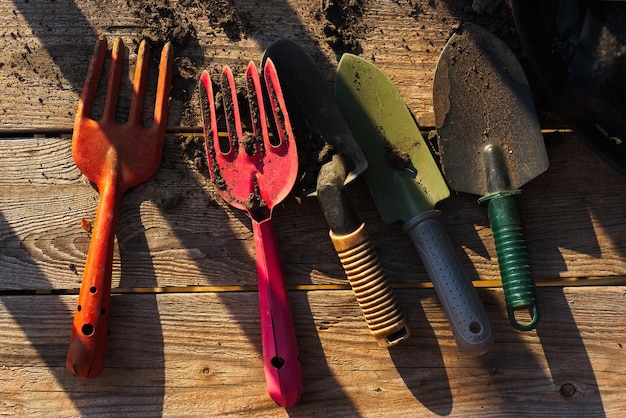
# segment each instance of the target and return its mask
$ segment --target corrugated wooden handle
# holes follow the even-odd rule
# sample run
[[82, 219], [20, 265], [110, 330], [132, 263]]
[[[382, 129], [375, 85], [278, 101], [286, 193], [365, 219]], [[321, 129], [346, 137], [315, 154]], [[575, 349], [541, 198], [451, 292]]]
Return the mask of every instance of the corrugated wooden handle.
[[387, 347], [395, 345], [403, 341], [409, 337], [410, 333], [403, 314], [396, 299], [392, 288], [387, 280], [377, 252], [367, 232], [363, 223], [358, 229], [350, 234], [341, 236], [330, 232], [330, 237], [337, 252], [364, 316], [370, 330], [380, 345]]

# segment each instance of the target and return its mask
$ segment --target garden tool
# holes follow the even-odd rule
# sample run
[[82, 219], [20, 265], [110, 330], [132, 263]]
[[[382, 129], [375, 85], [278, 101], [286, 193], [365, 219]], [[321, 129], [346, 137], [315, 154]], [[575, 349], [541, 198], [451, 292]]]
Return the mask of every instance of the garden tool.
[[408, 234], [419, 254], [433, 283], [436, 293], [448, 317], [457, 345], [463, 352], [474, 355], [484, 354], [493, 342], [492, 329], [483, 306], [453, 247], [440, 217], [440, 212], [434, 209], [435, 204], [449, 196], [449, 190], [411, 114], [391, 80], [371, 63], [354, 55], [344, 54], [339, 64], [335, 86], [338, 103], [363, 150], [369, 162], [369, 168], [364, 174], [369, 189], [385, 223], [400, 221], [404, 222], [403, 230]]
[[108, 50], [106, 37], [100, 36], [96, 43], [83, 90], [80, 97], [73, 131], [72, 152], [76, 165], [86, 177], [96, 185], [100, 196], [74, 319], [66, 365], [70, 372], [80, 377], [96, 377], [103, 371], [108, 324], [115, 231], [120, 199], [126, 190], [148, 180], [159, 167], [164, 143], [169, 103], [169, 93], [173, 68], [173, 49], [169, 43], [164, 46], [161, 56], [152, 127], [143, 127], [142, 115], [148, 71], [149, 48], [145, 40], [140, 43], [138, 54], [128, 121], [123, 124], [116, 123], [116, 111], [124, 59], [124, 46], [121, 39], [117, 39], [113, 46], [103, 114], [99, 121], [90, 118], [100, 76], [106, 60]]
[[244, 133], [237, 95], [237, 89], [231, 69], [226, 65], [221, 78], [222, 105], [228, 132], [228, 138], [221, 138], [218, 131], [218, 120], [211, 78], [206, 71], [202, 73], [200, 91], [202, 116], [210, 176], [219, 195], [227, 202], [236, 208], [246, 211], [252, 222], [255, 243], [264, 366], [267, 387], [271, 398], [281, 406], [290, 407], [296, 405], [302, 390], [302, 373], [294, 327], [272, 224], [272, 214], [274, 207], [286, 197], [293, 187], [298, 171], [298, 159], [296, 146], [278, 78], [271, 60], [267, 60], [264, 66], [264, 78], [267, 96], [276, 126], [275, 135], [270, 137], [264, 103], [264, 96], [258, 71], [253, 62], [249, 63], [246, 73], [247, 96], [250, 108], [252, 132]]
[[524, 71], [512, 52], [503, 41], [479, 26], [467, 23], [451, 37], [440, 56], [434, 79], [433, 94], [440, 157], [444, 174], [451, 188], [457, 191], [482, 196], [478, 201], [488, 203], [488, 214], [493, 234], [510, 324], [520, 330], [533, 330], [539, 319], [533, 281], [517, 201], [521, 186], [548, 169], [548, 160], [534, 104]]
[[[298, 190], [306, 195], [316, 196], [331, 230], [329, 234], [371, 332], [380, 345], [386, 347], [396, 345], [409, 337], [410, 333], [391, 286], [387, 279], [377, 251], [347, 192], [344, 187], [359, 176], [367, 167], [367, 162], [336, 102], [329, 85], [324, 79], [312, 59], [300, 46], [289, 40], [284, 39], [274, 42], [265, 52], [264, 58], [273, 60], [281, 80], [292, 123], [296, 120], [313, 132], [296, 137], [297, 141], [318, 141], [321, 145], [305, 144], [299, 145], [298, 150], [327, 149], [328, 153], [310, 152], [304, 158], [316, 159], [306, 164], [314, 167], [316, 182], [309, 185], [304, 181], [299, 182]], [[305, 172], [301, 178], [309, 174]]]

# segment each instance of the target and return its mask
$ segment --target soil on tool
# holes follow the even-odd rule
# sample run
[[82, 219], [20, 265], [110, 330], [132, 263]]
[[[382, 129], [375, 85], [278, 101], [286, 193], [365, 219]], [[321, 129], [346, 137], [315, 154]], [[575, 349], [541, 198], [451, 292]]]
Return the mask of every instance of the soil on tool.
[[[216, 187], [220, 190], [225, 190], [227, 186], [222, 176], [218, 166], [213, 163], [212, 168], [211, 177]], [[199, 88], [200, 100], [202, 108], [202, 112], [205, 117], [208, 118], [210, 114], [209, 103], [206, 91], [204, 88]], [[216, 161], [216, 152], [215, 145], [213, 139], [209, 136], [206, 140], [206, 152], [208, 153], [207, 158], [211, 159], [211, 161]]]
[[388, 164], [393, 167], [401, 170], [410, 168], [412, 164], [410, 159], [409, 154], [400, 149], [396, 146], [388, 142], [385, 142], [385, 146], [386, 158]]
[[[242, 146], [247, 155], [251, 156], [258, 152], [264, 152], [264, 145], [262, 133], [260, 108], [255, 105], [250, 105], [250, 103], [257, 103], [258, 98], [252, 79], [247, 79], [247, 89], [246, 94], [249, 107], [249, 112], [251, 119], [251, 128], [253, 132], [246, 132], [241, 140]], [[252, 133], [256, 132], [256, 136]]]
[[256, 151], [256, 146], [257, 142], [255, 136], [250, 132], [245, 132], [242, 137], [240, 142], [241, 142], [242, 147], [247, 155], [251, 156], [255, 155]]
[[317, 181], [317, 176], [320, 170], [321, 166], [330, 160], [333, 154], [333, 147], [327, 142], [315, 131], [310, 126], [304, 114], [289, 96], [285, 95], [286, 106], [289, 110], [289, 116], [294, 137], [295, 137], [298, 149], [298, 164], [299, 170], [294, 189], [294, 193], [301, 195], [305, 195], [312, 192], [316, 189]]
[[204, 140], [202, 137], [190, 135], [186, 136], [182, 135], [178, 137], [179, 143], [179, 147], [184, 157], [191, 162], [198, 171], [203, 174], [208, 175], [208, 165], [206, 159]]
[[255, 219], [262, 219], [266, 218], [269, 214], [269, 210], [267, 204], [264, 199], [261, 198], [260, 191], [258, 185], [255, 185], [253, 192], [249, 194], [248, 198], [244, 205], [249, 212], [252, 213]]
[[[228, 80], [224, 75], [221, 79], [222, 100], [224, 111], [226, 125], [230, 136], [232, 137], [233, 142], [232, 146], [237, 147], [239, 139], [237, 135], [235, 120], [234, 103], [230, 94], [224, 93], [229, 91], [229, 85]], [[229, 141], [220, 139], [219, 146], [221, 151], [225, 153], [229, 152], [231, 145]]]
[[[513, 83], [505, 84], [493, 81], [501, 77], [497, 69], [487, 71], [483, 70], [490, 67], [489, 57], [482, 53], [479, 46], [472, 42], [459, 43], [449, 45], [455, 48], [458, 55], [450, 61], [451, 71], [460, 76], [455, 80], [449, 80], [452, 84], [447, 86], [448, 90], [454, 90], [453, 84], [458, 82], [458, 85], [470, 85], [478, 90], [488, 90], [490, 99], [499, 98], [496, 106], [485, 106], [485, 96], [478, 94], [467, 94], [462, 97], [463, 109], [481, 109], [483, 114], [478, 114], [471, 118], [464, 120], [466, 132], [481, 132], [482, 140], [485, 144], [495, 141], [500, 142], [504, 153], [508, 155], [515, 155], [510, 148], [510, 143], [506, 141], [507, 135], [503, 133], [501, 124], [497, 123], [502, 121], [502, 115], [514, 115], [517, 104], [513, 97], [524, 97], [526, 86], [521, 84]], [[441, 109], [436, 111], [438, 118], [436, 122], [438, 126], [444, 124], [442, 118], [450, 111], [454, 114], [458, 114], [459, 110], [449, 109]], [[451, 151], [441, 145], [438, 149], [438, 153], [442, 158]], [[466, 151], [473, 150], [469, 145], [473, 142], [468, 139], [465, 143], [468, 147]], [[444, 173], [449, 176], [451, 174], [445, 172], [445, 165], [442, 166]], [[458, 70], [451, 69], [459, 66]]]
[[[275, 132], [275, 134], [281, 134], [278, 136], [273, 136], [270, 140], [271, 145], [278, 145], [280, 136], [288, 137], [287, 133], [285, 129], [285, 116], [279, 104], [275, 93], [270, 84], [266, 84], [267, 90], [269, 97], [270, 105], [272, 106], [275, 117], [275, 123], [271, 125], [276, 129], [282, 130], [282, 132]], [[270, 113], [269, 111], [267, 116], [271, 119]], [[294, 124], [293, 123], [290, 116], [290, 124]], [[292, 134], [293, 132], [293, 125], [292, 127]]]

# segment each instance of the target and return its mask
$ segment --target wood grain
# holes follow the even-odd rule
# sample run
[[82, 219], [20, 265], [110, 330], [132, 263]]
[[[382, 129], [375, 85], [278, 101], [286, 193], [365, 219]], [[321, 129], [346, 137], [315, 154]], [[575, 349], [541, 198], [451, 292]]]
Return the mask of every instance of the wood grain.
[[[71, 128], [93, 45], [99, 34], [122, 38], [129, 49], [131, 72], [133, 67], [138, 40], [151, 33], [143, 3], [116, 0], [100, 3], [85, 1], [60, 0], [53, 2], [16, 1], [0, 3], [0, 24], [4, 29], [0, 41], [2, 52], [0, 71], [0, 97], [11, 98], [0, 105], [0, 129], [31, 129], [49, 127]], [[202, 1], [169, 1], [175, 22], [179, 24], [192, 25], [196, 32], [194, 40], [178, 48], [176, 65], [184, 78], [183, 83], [173, 85], [169, 126], [199, 126], [197, 98], [193, 91], [200, 72], [205, 69], [215, 74], [227, 63], [239, 74], [250, 60], [260, 61], [264, 49], [272, 42], [283, 37], [288, 37], [300, 43], [314, 58], [331, 82], [339, 57], [329, 46], [319, 2], [277, 0], [258, 2], [238, 1], [232, 2], [238, 13], [252, 27], [239, 38], [229, 38], [227, 31], [210, 23], [211, 10]], [[451, 11], [444, 2], [425, 5], [387, 0], [376, 3], [376, 7], [364, 7], [356, 36], [364, 56], [371, 57], [397, 84], [409, 107], [425, 126], [433, 126], [432, 101], [432, 80], [438, 56], [454, 27], [458, 26], [462, 18], [457, 11]], [[193, 16], [192, 22], [184, 21], [189, 16]]]
[[[328, 237], [328, 228], [315, 198], [289, 198], [276, 208], [274, 223], [293, 312], [304, 371], [305, 391], [298, 406], [288, 411], [274, 405], [266, 393], [262, 364], [253, 238], [248, 217], [219, 200], [207, 175], [195, 87], [200, 70], [216, 75], [226, 63], [239, 75], [250, 60], [260, 61], [265, 46], [284, 36], [297, 41], [309, 52], [331, 84], [339, 55], [330, 45], [321, 3], [302, 0], [225, 1], [247, 25], [237, 34], [216, 22], [210, 1], [170, 0], [156, 27], [144, 1], [0, 0], [0, 291], [0, 414], [30, 416], [344, 416], [348, 417], [481, 416], [625, 416], [623, 396], [626, 275], [626, 180], [595, 156], [572, 132], [545, 134], [550, 169], [524, 187], [520, 202], [533, 276], [541, 286], [537, 291], [542, 320], [536, 332], [515, 332], [506, 318], [493, 241], [485, 207], [477, 205], [476, 197], [457, 193], [438, 205], [463, 265], [476, 284], [495, 331], [495, 346], [481, 358], [466, 357], [457, 350], [450, 328], [418, 256], [398, 224], [384, 225], [361, 178], [348, 187], [350, 194], [375, 243], [413, 335], [404, 345], [387, 350], [379, 348], [369, 333]], [[186, 44], [179, 42], [166, 143], [160, 168], [149, 181], [127, 192], [122, 199], [114, 259], [110, 334], [105, 371], [95, 380], [80, 380], [67, 373], [64, 363], [87, 249], [99, 194], [73, 164], [70, 139], [77, 103], [96, 36], [122, 37], [127, 47], [129, 78], [133, 72], [138, 40], [177, 28], [197, 31]], [[472, 2], [382, 0], [362, 3], [355, 32], [361, 55], [377, 64], [394, 82], [423, 129], [434, 126], [431, 91], [437, 59], [452, 30], [471, 15], [475, 21], [483, 17], [471, 13]], [[495, 29], [514, 35], [514, 22], [505, 15]], [[120, 114], [127, 110], [130, 81], [124, 78]]]
[[[623, 375], [624, 299], [626, 287], [545, 288], [540, 291], [540, 307], [546, 314], [536, 333], [518, 333], [507, 324], [500, 290], [480, 290], [496, 333], [494, 349], [480, 358], [469, 358], [457, 352], [445, 318], [432, 290], [403, 291], [399, 298], [413, 334], [405, 344], [390, 350], [381, 349], [370, 335], [350, 291], [290, 292], [303, 367], [305, 390], [299, 404], [288, 413], [297, 416], [542, 416], [620, 416], [626, 412], [619, 387]], [[287, 416], [287, 411], [274, 405], [264, 390], [256, 292], [231, 293], [138, 295], [113, 296], [111, 308], [111, 327], [105, 371], [97, 380], [78, 380], [65, 370], [64, 362], [75, 296], [7, 296], [0, 298], [0, 326], [4, 335], [0, 351], [1, 404], [4, 412], [32, 416], [63, 410], [62, 415], [220, 416], [242, 414], [262, 416]]]
[[[128, 192], [122, 199], [114, 268], [114, 287], [141, 287], [207, 285], [254, 285], [256, 281], [253, 241], [249, 219], [242, 212], [230, 207], [217, 197], [204, 167], [197, 168], [198, 143], [189, 145], [188, 137], [168, 137], [161, 166], [153, 178]], [[0, 140], [0, 153], [4, 160], [0, 172], [0, 204], [2, 208], [0, 265], [1, 289], [73, 289], [79, 286], [90, 238], [81, 221], [93, 222], [99, 194], [74, 166], [70, 139], [36, 138]], [[626, 226], [621, 205], [626, 197], [626, 181], [597, 158], [573, 134], [562, 134], [548, 148], [551, 165], [548, 171], [526, 186], [520, 202], [533, 273], [537, 280], [570, 278], [626, 276], [626, 243], [623, 238]], [[275, 210], [275, 227], [288, 284], [346, 284], [345, 276], [328, 236], [328, 229], [315, 198], [289, 198]], [[472, 280], [498, 280], [499, 272], [485, 208], [478, 205], [474, 196], [454, 195], [438, 206], [444, 214], [451, 238]], [[401, 231], [401, 224], [383, 225], [363, 182], [358, 180], [349, 190], [361, 217], [366, 223], [392, 282], [410, 283], [428, 281], [427, 275], [409, 240]]]

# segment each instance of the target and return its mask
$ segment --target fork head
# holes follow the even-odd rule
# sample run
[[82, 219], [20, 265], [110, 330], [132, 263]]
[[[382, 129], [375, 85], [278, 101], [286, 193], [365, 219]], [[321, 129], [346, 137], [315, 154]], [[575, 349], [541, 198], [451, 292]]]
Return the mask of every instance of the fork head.
[[[204, 129], [207, 155], [210, 175], [221, 197], [235, 207], [247, 211], [252, 218], [258, 221], [269, 217], [274, 206], [283, 200], [291, 190], [297, 176], [298, 160], [295, 142], [277, 74], [272, 61], [268, 59], [263, 69], [265, 96], [257, 69], [253, 62], [249, 63], [246, 73], [247, 98], [249, 102], [252, 132], [244, 132], [237, 95], [237, 89], [231, 69], [226, 65], [221, 76], [221, 87], [224, 115], [229, 136], [223, 138], [218, 131], [218, 118], [211, 79], [206, 71], [201, 75], [201, 81], [204, 88], [200, 88]], [[270, 105], [276, 130], [273, 136], [269, 134], [264, 97]]]
[[113, 46], [103, 113], [100, 120], [95, 120], [90, 117], [93, 107], [98, 84], [107, 56], [108, 49], [106, 36], [101, 35], [96, 43], [83, 90], [80, 97], [73, 132], [72, 152], [77, 167], [93, 182], [100, 188], [106, 182], [114, 181], [121, 193], [128, 188], [144, 182], [155, 172], [160, 163], [166, 129], [170, 89], [173, 67], [173, 49], [170, 43], [165, 44], [161, 55], [155, 105], [152, 126], [146, 128], [142, 124], [142, 114], [148, 73], [149, 49], [148, 43], [144, 39], [139, 47], [128, 121], [123, 124], [118, 124], [115, 119], [124, 59], [124, 46], [121, 39], [116, 39]]

